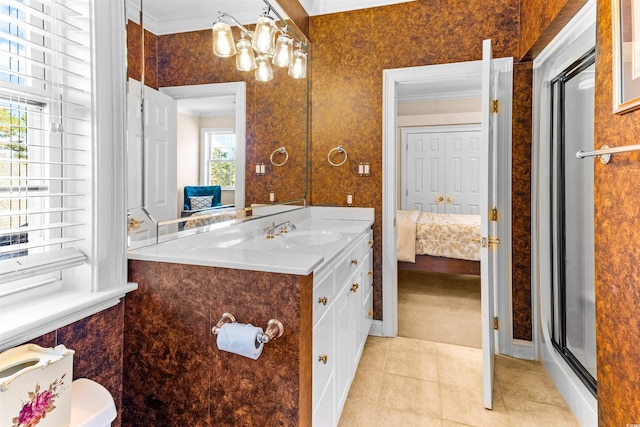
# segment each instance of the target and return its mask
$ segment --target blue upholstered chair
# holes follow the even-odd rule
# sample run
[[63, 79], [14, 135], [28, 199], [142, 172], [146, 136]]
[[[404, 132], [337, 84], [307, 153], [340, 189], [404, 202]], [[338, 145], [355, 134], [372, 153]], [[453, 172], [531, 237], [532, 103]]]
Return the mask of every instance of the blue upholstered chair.
[[190, 201], [190, 197], [212, 196], [212, 203], [211, 207], [221, 206], [221, 186], [184, 186], [184, 211], [191, 211], [192, 209]]

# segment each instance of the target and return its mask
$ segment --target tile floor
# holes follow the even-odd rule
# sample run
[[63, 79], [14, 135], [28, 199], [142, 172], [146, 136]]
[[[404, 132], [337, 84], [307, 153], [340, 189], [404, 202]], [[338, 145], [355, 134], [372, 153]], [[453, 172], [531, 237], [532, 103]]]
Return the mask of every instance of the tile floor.
[[485, 410], [482, 401], [482, 355], [479, 349], [401, 337], [391, 338], [369, 337], [343, 411], [339, 427], [426, 426], [452, 427], [457, 426], [555, 426], [578, 426], [577, 422], [539, 363], [497, 356], [494, 389], [493, 411]]

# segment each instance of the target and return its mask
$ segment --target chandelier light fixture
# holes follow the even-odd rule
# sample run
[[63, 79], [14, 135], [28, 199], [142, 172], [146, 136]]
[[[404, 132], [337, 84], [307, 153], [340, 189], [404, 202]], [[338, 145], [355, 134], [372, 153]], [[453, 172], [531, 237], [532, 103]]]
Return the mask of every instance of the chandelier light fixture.
[[[256, 80], [266, 82], [273, 79], [273, 72], [272, 65], [282, 68], [288, 68], [288, 75], [296, 79], [306, 79], [307, 57], [304, 42], [295, 42], [288, 33], [288, 29], [286, 25], [282, 27], [278, 26], [273, 18], [269, 16], [270, 8], [265, 8], [263, 14], [259, 17], [254, 31], [250, 31], [231, 15], [224, 12], [218, 12], [218, 17], [212, 28], [213, 38], [213, 52], [215, 56], [226, 58], [236, 55], [236, 68], [240, 71], [255, 71]], [[241, 37], [239, 41], [235, 42], [230, 26], [224, 19], [232, 21], [241, 30]]]

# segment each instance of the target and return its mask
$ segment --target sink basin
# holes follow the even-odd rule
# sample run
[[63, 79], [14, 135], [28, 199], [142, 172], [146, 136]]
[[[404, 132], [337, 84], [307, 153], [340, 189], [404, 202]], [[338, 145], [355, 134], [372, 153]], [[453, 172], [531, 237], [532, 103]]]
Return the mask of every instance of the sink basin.
[[339, 232], [326, 230], [305, 230], [301, 231], [295, 231], [285, 234], [280, 235], [280, 243], [286, 246], [293, 245], [310, 246], [321, 245], [331, 243], [341, 239], [343, 235]]

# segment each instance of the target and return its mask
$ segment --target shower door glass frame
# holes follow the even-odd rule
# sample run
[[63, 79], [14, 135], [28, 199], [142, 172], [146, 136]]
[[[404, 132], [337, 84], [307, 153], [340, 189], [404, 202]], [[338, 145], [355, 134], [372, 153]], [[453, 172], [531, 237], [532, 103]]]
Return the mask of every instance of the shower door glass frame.
[[[580, 242], [572, 241], [571, 226], [567, 222], [572, 220], [566, 211], [577, 208], [568, 201], [572, 196], [569, 191], [577, 188], [571, 188], [571, 179], [575, 178], [568, 169], [566, 161], [568, 156], [572, 155], [567, 128], [568, 121], [566, 108], [572, 108], [568, 104], [567, 87], [576, 83], [578, 77], [585, 77], [582, 73], [595, 67], [595, 47], [578, 59], [551, 81], [550, 100], [551, 179], [550, 186], [551, 204], [550, 208], [551, 230], [551, 248], [550, 252], [552, 272], [551, 277], [551, 328], [553, 345], [592, 394], [597, 396], [597, 382], [595, 376], [583, 365], [584, 357], [578, 356], [568, 337], [572, 332], [572, 327], [568, 321], [569, 304], [575, 304], [568, 295], [575, 277], [569, 277], [571, 273], [569, 265], [576, 269], [576, 254], [583, 257], [585, 254], [576, 249]], [[578, 186], [577, 190], [586, 194], [586, 188]], [[586, 273], [587, 280], [593, 280], [593, 274]], [[589, 289], [593, 289], [593, 283], [586, 284]], [[593, 194], [590, 195], [591, 207], [593, 206]], [[595, 318], [593, 318], [593, 330], [595, 335]], [[583, 165], [592, 168], [592, 163]], [[593, 248], [586, 255], [592, 255]], [[573, 156], [573, 160], [579, 161]], [[586, 287], [584, 282], [582, 288]]]

